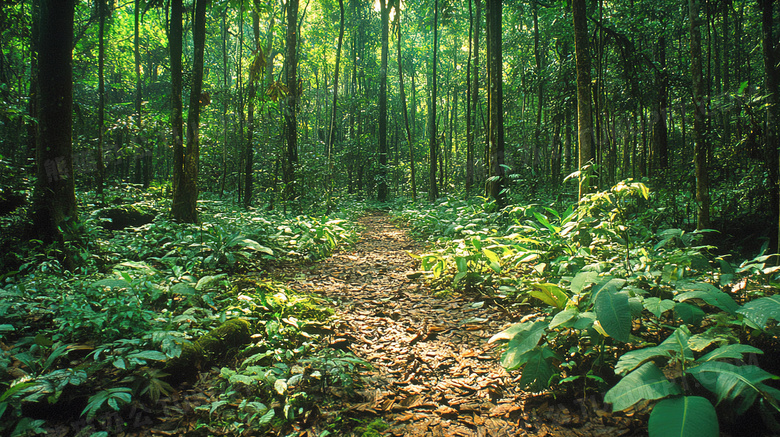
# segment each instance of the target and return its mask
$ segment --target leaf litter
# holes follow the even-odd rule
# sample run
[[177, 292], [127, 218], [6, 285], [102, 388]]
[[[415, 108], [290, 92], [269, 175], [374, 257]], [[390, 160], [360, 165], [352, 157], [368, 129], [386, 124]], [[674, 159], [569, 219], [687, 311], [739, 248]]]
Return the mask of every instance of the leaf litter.
[[375, 212], [361, 218], [360, 223], [365, 230], [356, 244], [313, 266], [285, 265], [272, 274], [290, 278], [287, 285], [296, 291], [319, 294], [333, 302], [338, 320], [328, 339], [331, 347], [348, 350], [371, 364], [371, 369], [361, 371], [364, 384], [360, 402], [348, 403], [339, 414], [362, 418], [381, 417], [390, 425], [384, 435], [403, 436], [613, 436], [642, 434], [640, 422], [629, 416], [612, 416], [596, 396], [571, 402], [556, 401], [550, 394], [524, 392], [518, 388], [519, 372], [509, 373], [500, 366], [495, 344], [487, 344], [490, 336], [529, 314], [514, 314], [474, 296], [456, 295], [444, 298], [435, 297], [418, 278], [416, 261], [408, 254], [422, 251], [422, 245], [410, 239], [404, 231], [393, 225], [387, 213]]

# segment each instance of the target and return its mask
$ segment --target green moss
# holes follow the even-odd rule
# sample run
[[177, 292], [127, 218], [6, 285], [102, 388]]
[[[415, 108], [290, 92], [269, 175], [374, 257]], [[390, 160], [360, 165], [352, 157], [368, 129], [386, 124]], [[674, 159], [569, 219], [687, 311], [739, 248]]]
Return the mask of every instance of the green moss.
[[186, 380], [195, 377], [198, 371], [207, 368], [242, 346], [247, 344], [251, 341], [250, 324], [244, 319], [231, 319], [204, 335], [196, 341], [186, 345], [182, 349], [181, 355], [177, 358], [170, 360], [166, 363], [165, 370], [174, 380]]

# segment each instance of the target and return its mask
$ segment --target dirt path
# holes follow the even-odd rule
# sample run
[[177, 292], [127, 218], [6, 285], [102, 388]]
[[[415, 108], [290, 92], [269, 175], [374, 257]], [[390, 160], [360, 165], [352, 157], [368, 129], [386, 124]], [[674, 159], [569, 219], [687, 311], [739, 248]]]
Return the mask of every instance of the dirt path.
[[586, 418], [593, 409], [587, 401], [573, 406], [552, 405], [548, 397], [536, 397], [516, 389], [520, 374], [508, 374], [497, 362], [493, 345], [487, 345], [487, 340], [513, 320], [509, 314], [485, 302], [460, 296], [440, 299], [435, 297], [418, 281], [406, 276], [416, 268], [414, 260], [406, 251], [418, 252], [423, 249], [392, 224], [386, 214], [375, 213], [359, 219], [365, 229], [359, 242], [350, 250], [337, 253], [332, 257], [307, 269], [300, 269], [288, 285], [300, 291], [323, 295], [336, 303], [336, 315], [341, 321], [335, 334], [330, 340], [333, 346], [348, 349], [371, 364], [374, 369], [364, 372], [370, 387], [363, 391], [365, 402], [352, 405], [346, 413], [382, 416], [390, 426], [387, 435], [430, 436], [593, 435], [624, 435], [621, 431]]

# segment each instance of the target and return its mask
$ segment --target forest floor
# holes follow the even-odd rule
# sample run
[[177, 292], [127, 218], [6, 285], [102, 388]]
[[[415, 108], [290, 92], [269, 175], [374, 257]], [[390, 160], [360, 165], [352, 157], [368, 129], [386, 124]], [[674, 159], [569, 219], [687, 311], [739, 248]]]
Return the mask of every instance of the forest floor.
[[519, 372], [509, 373], [498, 364], [496, 345], [486, 343], [491, 336], [527, 315], [512, 313], [484, 296], [455, 295], [437, 298], [419, 279], [412, 279], [416, 261], [406, 252], [419, 253], [425, 248], [391, 223], [388, 214], [374, 212], [359, 219], [364, 231], [355, 245], [311, 266], [289, 265], [272, 273], [284, 278], [290, 288], [307, 293], [319, 294], [335, 303], [337, 328], [329, 340], [333, 347], [349, 350], [372, 365], [371, 369], [362, 371], [364, 381], [359, 402], [346, 404], [339, 414], [362, 418], [381, 417], [390, 426], [383, 434], [399, 436], [612, 436], [642, 434], [641, 423], [637, 418], [613, 416], [606, 411], [597, 396], [568, 402], [555, 400], [551, 395], [526, 393], [518, 388]]

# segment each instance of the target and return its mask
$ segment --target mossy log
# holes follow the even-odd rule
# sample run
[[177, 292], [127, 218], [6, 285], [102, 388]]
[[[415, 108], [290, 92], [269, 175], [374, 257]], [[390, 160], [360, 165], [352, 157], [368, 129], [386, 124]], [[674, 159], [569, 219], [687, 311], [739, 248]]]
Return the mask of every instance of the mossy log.
[[154, 218], [154, 214], [141, 211], [131, 206], [122, 206], [120, 207], [106, 208], [98, 212], [98, 217], [105, 220], [101, 225], [108, 230], [120, 230], [129, 227], [138, 227], [148, 223], [152, 222]]
[[197, 341], [184, 345], [180, 356], [167, 362], [164, 369], [166, 373], [170, 374], [170, 379], [176, 382], [180, 382], [195, 379], [199, 371], [204, 370], [223, 359], [228, 355], [251, 341], [250, 324], [244, 319], [231, 319], [201, 337]]

